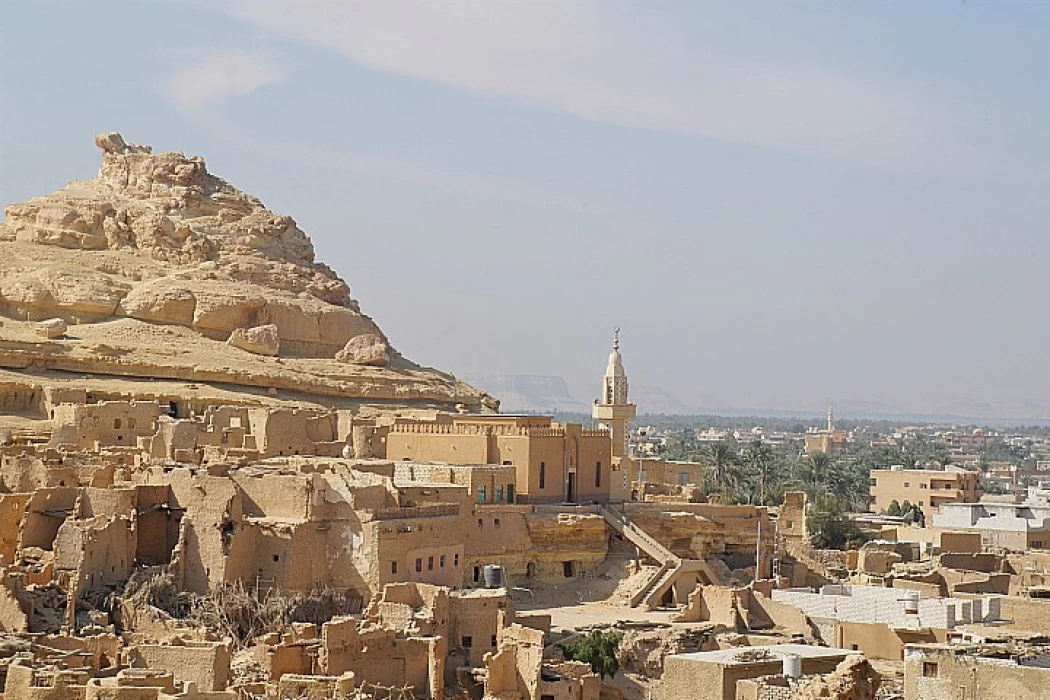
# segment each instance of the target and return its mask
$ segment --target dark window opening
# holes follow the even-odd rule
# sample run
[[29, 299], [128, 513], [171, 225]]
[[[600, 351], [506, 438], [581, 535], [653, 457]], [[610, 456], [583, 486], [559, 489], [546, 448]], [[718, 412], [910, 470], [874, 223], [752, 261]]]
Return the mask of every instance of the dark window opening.
[[600, 461], [596, 462], [595, 475], [595, 486], [596, 488], [601, 486], [601, 474], [602, 476], [601, 468], [602, 466]]
[[273, 555], [273, 560], [275, 563], [280, 561], [278, 553]]
[[428, 560], [428, 570], [433, 570], [434, 568], [434, 557], [429, 555]]
[[541, 461], [540, 465], [539, 478], [539, 489], [544, 489], [545, 487], [546, 476], [545, 469], [545, 463]]
[[491, 641], [490, 646], [495, 648], [497, 645], [497, 636], [498, 635], [495, 634], [491, 635]]
[[923, 662], [922, 671], [922, 676], [929, 678], [934, 678], [938, 676], [938, 664], [934, 662]]
[[415, 561], [415, 570], [417, 573], [422, 571], [422, 559], [418, 557]]
[[563, 574], [565, 578], [572, 578], [574, 575], [574, 566], [572, 561], [567, 561], [563, 563]]
[[476, 566], [474, 567], [473, 568], [473, 580], [475, 583], [479, 582], [480, 578], [480, 567]]
[[398, 562], [396, 561], [391, 561], [391, 573], [395, 575], [398, 573]]
[[468, 649], [472, 647], [472, 636], [463, 636], [461, 646], [464, 648]]

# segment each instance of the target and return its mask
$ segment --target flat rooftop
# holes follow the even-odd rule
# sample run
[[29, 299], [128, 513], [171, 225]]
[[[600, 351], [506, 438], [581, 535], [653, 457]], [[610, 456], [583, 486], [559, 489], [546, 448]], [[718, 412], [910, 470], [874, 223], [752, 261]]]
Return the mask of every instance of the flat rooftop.
[[[748, 647], [737, 647], [711, 651], [669, 655], [668, 658], [680, 659], [706, 663], [714, 663], [724, 665], [746, 665], [752, 663], [763, 663], [773, 660], [781, 661], [786, 656], [795, 655], [805, 659], [826, 659], [843, 658], [860, 652], [846, 649], [814, 646], [801, 644], [781, 644], [777, 645]], [[769, 655], [763, 659], [763, 651]]]

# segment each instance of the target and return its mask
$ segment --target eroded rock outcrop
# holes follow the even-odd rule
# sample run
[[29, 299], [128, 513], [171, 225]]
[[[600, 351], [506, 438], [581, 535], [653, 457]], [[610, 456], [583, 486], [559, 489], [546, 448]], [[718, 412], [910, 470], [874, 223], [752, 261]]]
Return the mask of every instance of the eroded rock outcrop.
[[799, 689], [795, 696], [797, 700], [874, 700], [881, 684], [881, 675], [872, 668], [868, 660], [860, 654], [850, 656], [841, 662], [833, 673], [825, 676], [818, 676]]
[[[316, 261], [311, 241], [291, 217], [272, 213], [257, 199], [207, 171], [204, 159], [126, 142], [118, 133], [96, 136], [103, 160], [95, 179], [73, 182], [56, 192], [7, 207], [0, 228], [0, 315], [8, 318], [0, 335], [0, 368], [71, 372], [225, 383], [335, 397], [438, 407], [464, 402], [475, 410], [494, 410], [496, 401], [447, 375], [412, 364], [393, 350], [381, 329], [361, 311], [348, 286], [330, 267]], [[255, 356], [231, 366], [226, 357], [227, 341]], [[66, 323], [69, 333], [53, 333], [34, 323]], [[102, 344], [113, 351], [102, 354], [90, 351]], [[38, 344], [41, 337], [55, 346], [46, 350]], [[385, 374], [363, 367], [397, 369]]]
[[127, 144], [119, 134], [102, 134], [95, 141], [104, 153], [100, 172], [94, 180], [73, 183], [58, 192], [7, 207], [5, 224], [0, 225], [0, 239], [74, 251], [106, 251], [108, 256], [66, 255], [27, 248], [0, 267], [0, 295], [8, 313], [31, 320], [55, 316], [74, 322], [95, 322], [124, 315], [156, 323], [182, 324], [223, 340], [236, 328], [273, 323], [291, 351], [302, 356], [331, 357], [357, 335], [368, 334], [383, 338], [381, 331], [360, 312], [347, 284], [325, 265], [316, 262], [310, 240], [291, 217], [273, 214], [258, 200], [208, 172], [203, 159], [176, 153], [154, 154], [149, 147]]
[[373, 334], [364, 334], [351, 339], [336, 355], [336, 359], [343, 362], [360, 365], [384, 367], [390, 363], [390, 348], [382, 338]]
[[246, 329], [240, 328], [233, 330], [227, 342], [232, 346], [255, 354], [269, 356], [278, 356], [280, 347], [280, 340], [277, 326], [272, 324]]

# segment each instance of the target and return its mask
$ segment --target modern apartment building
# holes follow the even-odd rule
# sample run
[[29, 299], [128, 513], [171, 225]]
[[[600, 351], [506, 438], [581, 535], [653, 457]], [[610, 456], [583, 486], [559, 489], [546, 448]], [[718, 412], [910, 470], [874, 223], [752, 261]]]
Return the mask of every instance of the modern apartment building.
[[948, 465], [944, 470], [892, 468], [888, 470], [871, 470], [870, 494], [872, 498], [870, 509], [874, 512], [885, 512], [894, 500], [901, 505], [906, 501], [919, 507], [929, 514], [936, 514], [944, 503], [972, 503], [980, 500], [980, 474]]

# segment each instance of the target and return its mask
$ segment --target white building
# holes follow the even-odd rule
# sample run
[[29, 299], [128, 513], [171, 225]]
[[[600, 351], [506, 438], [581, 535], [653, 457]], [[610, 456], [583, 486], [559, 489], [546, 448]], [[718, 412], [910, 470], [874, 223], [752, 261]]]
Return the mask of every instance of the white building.
[[945, 503], [933, 518], [932, 525], [936, 529], [972, 532], [980, 532], [983, 546], [997, 547], [1018, 550], [1050, 548], [1050, 505], [1040, 505], [1032, 503], [997, 503], [984, 501], [977, 503]]

